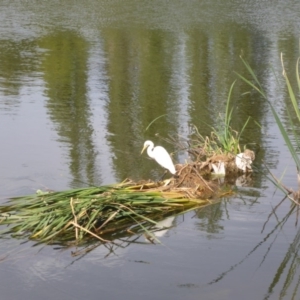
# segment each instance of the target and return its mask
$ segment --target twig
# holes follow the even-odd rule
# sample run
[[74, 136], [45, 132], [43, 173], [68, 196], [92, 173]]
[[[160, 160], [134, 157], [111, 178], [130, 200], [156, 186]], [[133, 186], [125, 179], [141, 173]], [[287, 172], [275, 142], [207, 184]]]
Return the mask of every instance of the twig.
[[102, 224], [101, 225], [98, 229], [97, 227], [97, 232], [99, 230], [104, 226], [112, 219], [116, 216], [115, 215], [119, 213], [120, 209], [118, 210], [109, 216], [109, 218]]
[[212, 189], [202, 177], [199, 173], [195, 167], [195, 171], [198, 176], [206, 186], [211, 192], [214, 192]]
[[184, 169], [188, 167], [189, 165], [188, 164], [184, 166], [179, 170], [178, 175], [181, 175], [181, 173]]
[[[299, 194], [299, 190], [298, 192], [295, 192], [291, 189], [287, 187], [283, 184], [269, 171], [274, 180], [276, 181], [278, 185], [282, 187], [287, 193], [287, 197], [293, 202], [297, 205], [299, 205], [299, 202], [294, 199], [297, 194]], [[293, 197], [290, 196], [292, 193]]]
[[87, 229], [79, 225], [73, 221], [71, 221], [70, 224], [74, 225], [74, 226], [79, 228], [80, 229], [86, 232], [105, 243], [110, 242], [109, 240], [106, 240], [93, 233]]
[[293, 197], [291, 197], [288, 195], [287, 197], [293, 202], [297, 205], [299, 205], [299, 201], [298, 203]]

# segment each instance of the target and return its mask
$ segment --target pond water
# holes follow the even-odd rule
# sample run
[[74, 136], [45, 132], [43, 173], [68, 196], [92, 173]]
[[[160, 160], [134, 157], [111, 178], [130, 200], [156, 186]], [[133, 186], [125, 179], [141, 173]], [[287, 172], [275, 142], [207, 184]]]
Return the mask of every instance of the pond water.
[[[0, 135], [1, 145], [0, 168], [1, 204], [9, 197], [30, 194], [39, 189], [63, 190], [75, 187], [120, 182], [127, 178], [137, 179], [158, 178], [161, 174], [160, 167], [139, 153], [146, 138], [163, 145], [171, 152], [177, 150], [159, 137], [179, 136], [188, 137], [191, 124], [197, 126], [202, 134], [210, 134], [211, 126], [220, 128], [230, 87], [239, 74], [247, 75], [239, 55], [244, 57], [253, 68], [283, 122], [288, 126], [290, 120], [286, 109], [291, 107], [285, 90], [280, 87], [282, 83], [280, 54], [283, 53], [286, 69], [294, 79], [296, 61], [299, 54], [300, 2], [295, 0], [279, 1], [191, 1], [113, 1], [4, 1], [0, 0]], [[190, 212], [173, 220], [173, 226], [161, 239], [162, 245], [149, 244], [141, 237], [138, 243], [126, 244], [112, 251], [102, 246], [96, 247], [86, 255], [72, 256], [73, 248], [62, 251], [57, 247], [25, 243], [9, 238], [2, 238], [0, 249], [0, 275], [1, 299], [223, 299], [299, 299], [299, 234], [296, 211], [290, 211], [291, 203], [286, 199], [271, 217], [272, 210], [284, 197], [263, 174], [267, 166], [278, 177], [284, 174], [283, 182], [290, 187], [297, 188], [295, 167], [267, 104], [241, 80], [236, 80], [231, 101], [234, 107], [233, 128], [240, 130], [250, 115], [250, 121], [240, 141], [257, 151], [252, 180], [246, 187], [238, 187], [235, 195], [207, 208]], [[179, 152], [173, 160], [182, 163], [186, 157]]]

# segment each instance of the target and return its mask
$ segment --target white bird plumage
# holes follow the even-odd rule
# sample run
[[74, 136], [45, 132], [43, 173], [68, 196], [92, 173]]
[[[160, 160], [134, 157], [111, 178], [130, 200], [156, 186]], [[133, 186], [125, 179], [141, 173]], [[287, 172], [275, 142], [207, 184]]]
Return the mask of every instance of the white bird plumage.
[[245, 151], [236, 155], [235, 162], [237, 167], [244, 171], [242, 172], [246, 173], [248, 169], [248, 171], [252, 171], [252, 169], [251, 165], [255, 158], [255, 154], [252, 150], [246, 149], [245, 150]]
[[152, 141], [148, 140], [144, 142], [144, 146], [141, 152], [141, 154], [143, 153], [145, 149], [147, 149], [147, 153], [149, 157], [153, 159], [160, 165], [164, 168], [168, 170], [174, 175], [176, 174], [176, 170], [171, 158], [169, 154], [166, 150], [166, 149], [160, 146], [158, 146], [154, 147], [154, 143]]

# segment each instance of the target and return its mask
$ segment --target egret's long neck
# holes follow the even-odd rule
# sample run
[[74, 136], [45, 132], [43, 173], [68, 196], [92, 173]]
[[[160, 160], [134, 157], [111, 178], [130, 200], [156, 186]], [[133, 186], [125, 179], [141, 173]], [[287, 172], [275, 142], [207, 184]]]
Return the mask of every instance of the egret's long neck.
[[149, 145], [147, 149], [147, 152], [148, 156], [152, 158], [153, 160], [154, 158], [153, 150], [154, 146], [155, 145]]

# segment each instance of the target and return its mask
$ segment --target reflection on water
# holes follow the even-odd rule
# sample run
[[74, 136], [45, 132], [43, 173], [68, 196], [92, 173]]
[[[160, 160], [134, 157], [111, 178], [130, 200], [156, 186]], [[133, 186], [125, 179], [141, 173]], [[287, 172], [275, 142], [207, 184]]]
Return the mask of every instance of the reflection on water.
[[66, 144], [68, 151], [70, 173], [74, 179], [74, 184], [84, 182], [88, 184], [93, 184], [99, 180], [96, 170], [96, 151], [93, 142], [93, 130], [91, 122], [91, 104], [88, 98], [87, 89], [88, 46], [86, 40], [72, 32], [66, 31], [62, 31], [55, 34], [43, 37], [39, 42], [39, 46], [43, 49], [47, 50], [42, 60], [41, 69], [44, 75], [46, 90], [45, 90], [48, 100], [46, 104], [47, 110], [59, 136], [59, 142]]
[[[241, 73], [245, 72], [238, 57], [242, 53], [256, 71], [263, 84], [273, 93], [272, 87], [274, 78], [266, 76], [264, 68], [267, 62], [274, 59], [270, 50], [275, 51], [265, 37], [253, 32], [226, 24], [221, 34], [193, 29], [189, 31], [175, 33], [159, 29], [153, 30], [143, 28], [131, 30], [116, 28], [105, 28], [99, 32], [102, 41], [92, 41], [75, 31], [69, 30], [59, 30], [50, 32], [39, 37], [27, 44], [23, 43], [10, 42], [14, 47], [12, 52], [7, 42], [2, 45], [1, 60], [6, 63], [1, 71], [3, 98], [1, 107], [13, 109], [20, 101], [21, 90], [37, 81], [44, 89], [43, 96], [47, 99], [45, 105], [47, 112], [45, 119], [49, 117], [58, 136], [57, 141], [66, 150], [72, 186], [84, 182], [90, 184], [98, 184], [106, 180], [103, 171], [113, 173], [115, 180], [120, 181], [127, 177], [140, 178], [144, 175], [155, 177], [159, 169], [154, 173], [150, 173], [153, 164], [142, 159], [139, 155], [140, 147], [145, 139], [154, 137], [156, 133], [165, 137], [169, 135], [187, 135], [188, 124], [196, 124], [204, 134], [210, 132], [212, 126], [217, 128], [222, 126], [222, 120], [230, 87], [235, 77], [234, 71]], [[232, 102], [235, 108], [232, 128], [240, 128], [250, 115], [251, 119], [245, 133], [242, 142], [246, 144], [254, 141], [258, 145], [263, 145], [262, 132], [255, 122], [268, 126], [269, 122], [266, 118], [267, 105], [254, 94], [243, 94], [247, 88], [240, 80], [235, 86]], [[97, 116], [93, 110], [98, 101], [102, 102], [100, 109], [105, 112], [105, 126], [106, 136], [101, 136], [99, 147], [94, 141], [97, 136], [97, 128], [93, 127]], [[99, 166], [97, 154], [103, 146], [107, 147], [110, 153], [102, 154], [107, 160], [111, 160], [113, 164], [103, 169]], [[107, 91], [107, 99], [97, 99], [96, 93], [89, 93], [93, 88], [93, 84], [100, 84], [102, 90]], [[106, 72], [98, 73], [98, 79], [93, 78], [96, 67], [89, 61], [104, 61], [103, 66]], [[164, 116], [153, 123], [149, 129], [145, 131], [149, 124], [159, 116]], [[263, 149], [258, 158], [258, 164], [264, 155]], [[166, 146], [171, 153], [174, 149], [172, 145]]]
[[[203, 134], [209, 134], [212, 126], [222, 129], [222, 116], [231, 84], [236, 78], [235, 72], [246, 74], [238, 55], [243, 55], [255, 71], [271, 100], [287, 125], [289, 118], [287, 111], [290, 107], [286, 91], [278, 88], [282, 82], [280, 56], [283, 51], [287, 71], [293, 74], [298, 53], [299, 2], [241, 1], [175, 1], [170, 2], [144, 1], [86, 1], [75, 4], [71, 1], [29, 1], [0, 1], [0, 125], [1, 155], [0, 159], [2, 196], [30, 193], [39, 188], [64, 189], [75, 186], [106, 184], [126, 179], [157, 178], [161, 172], [160, 168], [139, 154], [146, 138], [161, 144], [171, 153], [177, 149], [155, 136], [189, 136], [189, 124], [195, 124]], [[239, 187], [237, 198], [185, 215], [179, 226], [170, 229], [162, 239], [163, 246], [145, 245], [135, 243], [109, 251], [102, 246], [85, 253], [74, 263], [67, 252], [54, 257], [51, 247], [31, 257], [32, 269], [25, 258], [16, 266], [7, 261], [10, 277], [0, 271], [1, 281], [5, 280], [4, 298], [21, 299], [24, 292], [29, 298], [40, 299], [43, 290], [51, 292], [53, 287], [57, 288], [54, 296], [73, 299], [75, 295], [91, 299], [100, 294], [107, 298], [127, 297], [132, 299], [149, 298], [192, 299], [198, 299], [200, 294], [207, 299], [253, 299], [254, 290], [258, 298], [290, 295], [297, 294], [298, 280], [298, 232], [294, 227], [293, 214], [282, 223], [277, 223], [277, 219], [284, 220], [283, 211], [273, 215], [261, 234], [262, 227], [272, 207], [273, 188], [261, 173], [263, 161], [276, 172], [281, 174], [289, 160], [267, 105], [241, 81], [236, 81], [231, 101], [235, 109], [232, 127], [239, 130], [250, 115], [251, 119], [242, 139], [243, 144], [260, 150], [255, 161], [256, 172], [252, 178], [254, 187]], [[77, 286], [72, 281], [79, 275], [88, 279]], [[286, 173], [293, 185], [294, 171], [292, 166]], [[174, 153], [174, 162], [182, 162], [183, 155]], [[15, 280], [21, 282], [19, 295], [14, 290]], [[290, 208], [287, 201], [281, 207], [287, 214]], [[60, 285], [54, 277], [53, 273], [64, 279]], [[66, 295], [63, 291], [66, 285], [73, 291]], [[29, 290], [32, 285], [39, 286], [36, 293]], [[157, 117], [161, 117], [147, 129], [148, 125]], [[7, 251], [14, 246], [4, 243]], [[115, 290], [116, 283], [124, 293]], [[41, 257], [47, 252], [47, 259]]]
[[[142, 292], [147, 300], [153, 298], [153, 289], [146, 286], [150, 283], [160, 287], [161, 291], [157, 295], [166, 293], [173, 299], [182, 299], [191, 286], [197, 290], [190, 290], [188, 298], [195, 299], [199, 293], [206, 299], [240, 299], [245, 292], [245, 299], [253, 299], [253, 295], [264, 296], [260, 299], [285, 299], [284, 295], [290, 295], [297, 292], [299, 274], [298, 259], [299, 230], [292, 228], [294, 209], [287, 209], [283, 206], [275, 211], [277, 216], [269, 214], [268, 205], [260, 204], [249, 197], [242, 199], [234, 198], [225, 203], [220, 203], [218, 208], [214, 210], [214, 206], [201, 209], [196, 212], [191, 212], [177, 218], [177, 227], [169, 228], [168, 233], [159, 237], [163, 245], [147, 244], [144, 236], [119, 239], [118, 244], [107, 246], [98, 242], [81, 249], [72, 248], [64, 251], [55, 250], [50, 247], [35, 247], [30, 252], [28, 249], [16, 251], [1, 263], [10, 275], [18, 272], [17, 280], [21, 281], [20, 290], [27, 295], [33, 294], [27, 288], [40, 286], [48, 292], [55, 287], [53, 293], [59, 297], [83, 296], [88, 289], [89, 298], [101, 291], [106, 294], [117, 295], [119, 290], [114, 288], [116, 284], [123, 286], [122, 293], [137, 299]], [[79, 273], [84, 279], [78, 283], [75, 279]], [[94, 276], [98, 277], [99, 285], [95, 284]], [[62, 283], [67, 284], [68, 289], [64, 291]], [[12, 241], [15, 249], [22, 248]], [[131, 295], [130, 287], [135, 289]], [[1, 245], [1, 254], [5, 244]], [[199, 219], [202, 224], [198, 229]], [[181, 287], [188, 290], [180, 291]], [[191, 229], [197, 227], [197, 232]], [[255, 293], [252, 287], [256, 287]]]
[[25, 40], [26, 41], [1, 40], [0, 49], [0, 59], [1, 63], [0, 74], [0, 91], [2, 96], [0, 99], [0, 109], [12, 112], [18, 108], [21, 104], [21, 100], [19, 96], [21, 93], [22, 88], [28, 84], [33, 85], [35, 84], [34, 79], [30, 80], [30, 75], [31, 75], [37, 72], [37, 60], [38, 50], [34, 42]]
[[[208, 30], [201, 27], [183, 31], [168, 31], [161, 29], [154, 30], [145, 28], [122, 29], [117, 27], [107, 28], [99, 31], [100, 40], [83, 35], [74, 30], [66, 30], [54, 29], [28, 41], [3, 41], [1, 45], [0, 58], [2, 63], [0, 87], [3, 95], [0, 102], [0, 108], [14, 110], [20, 104], [22, 90], [38, 83], [44, 90], [43, 96], [47, 98], [46, 104], [47, 114], [45, 118], [49, 116], [58, 136], [57, 142], [66, 150], [72, 186], [85, 182], [91, 184], [99, 184], [112, 174], [118, 182], [127, 177], [140, 178], [144, 175], [155, 177], [159, 169], [150, 172], [153, 164], [142, 159], [139, 155], [140, 147], [145, 139], [154, 137], [157, 132], [160, 136], [177, 135], [187, 135], [188, 124], [196, 124], [204, 134], [210, 132], [210, 126], [220, 127], [230, 86], [235, 78], [234, 71], [241, 73], [245, 72], [239, 59], [241, 52], [257, 72], [262, 82], [272, 96], [287, 98], [273, 89], [275, 78], [266, 75], [266, 68], [270, 62], [277, 68], [279, 60], [276, 54], [294, 44], [296, 40], [286, 41], [278, 47], [260, 32], [237, 27], [227, 22], [222, 31]], [[249, 89], [242, 82], [236, 82], [232, 101], [235, 107], [233, 128], [240, 128], [250, 115], [252, 118], [243, 138], [242, 142], [263, 145], [262, 132], [255, 122], [268, 126], [269, 121], [266, 117], [267, 105], [255, 95], [250, 94], [240, 95]], [[102, 134], [100, 143], [95, 143], [98, 128], [93, 127], [98, 116], [93, 108], [101, 101], [101, 113], [105, 112], [105, 126], [106, 136]], [[95, 93], [91, 93], [96, 83], [107, 93], [107, 98], [99, 99]], [[101, 62], [105, 71], [97, 74], [95, 65], [89, 61]], [[295, 47], [293, 51], [285, 51], [293, 62], [297, 54]], [[165, 116], [156, 122], [146, 131], [147, 126], [158, 116]], [[103, 169], [99, 164], [100, 160], [112, 161]], [[97, 155], [103, 147], [111, 153]], [[257, 162], [265, 156], [263, 147]], [[174, 149], [172, 145], [165, 145], [171, 153]]]

